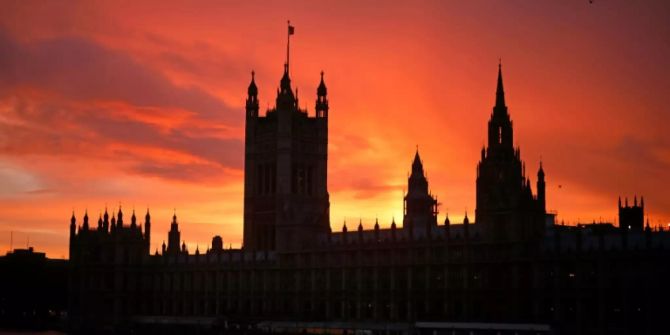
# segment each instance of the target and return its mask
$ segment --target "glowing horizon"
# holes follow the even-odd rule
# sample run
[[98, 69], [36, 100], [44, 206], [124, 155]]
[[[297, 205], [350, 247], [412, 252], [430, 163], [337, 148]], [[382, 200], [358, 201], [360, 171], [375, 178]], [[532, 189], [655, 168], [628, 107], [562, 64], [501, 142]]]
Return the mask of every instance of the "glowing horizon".
[[670, 32], [663, 15], [669, 5], [663, 2], [636, 4], [620, 1], [590, 4], [586, 1], [534, 4], [515, 2], [422, 3], [361, 1], [353, 3], [332, 2], [244, 3], [203, 2], [194, 7], [184, 3], [48, 3], [21, 1], [8, 3], [0, 17], [0, 226], [1, 245], [9, 249], [10, 232], [14, 232], [14, 247], [23, 247], [29, 234], [32, 246], [52, 257], [67, 257], [69, 217], [74, 209], [78, 226], [86, 209], [93, 224], [105, 206], [115, 213], [121, 203], [128, 218], [134, 207], [142, 220], [147, 207], [152, 213], [152, 253], [164, 240], [175, 207], [183, 237], [191, 252], [209, 247], [213, 235], [222, 235], [225, 245], [239, 247], [242, 239], [244, 103], [251, 70], [255, 70], [262, 113], [273, 104], [285, 57], [287, 17], [296, 30], [291, 42], [291, 74], [293, 89], [299, 91], [300, 105], [313, 115], [316, 87], [323, 69], [330, 99], [328, 171], [332, 229], [339, 232], [345, 219], [371, 228], [377, 216], [382, 227], [389, 226], [393, 217], [401, 226], [403, 192], [414, 151], [418, 145], [432, 191], [440, 202], [440, 225], [447, 211], [452, 222], [460, 222], [467, 211], [474, 220], [476, 167], [494, 100], [498, 61], [502, 57], [506, 96], [518, 146], [534, 189], [540, 159], [547, 175], [547, 207], [567, 223], [616, 220], [618, 196], [645, 196], [645, 213], [653, 227], [670, 223], [670, 199], [663, 190], [670, 188], [670, 140], [667, 135], [670, 71], [665, 65], [670, 56]]

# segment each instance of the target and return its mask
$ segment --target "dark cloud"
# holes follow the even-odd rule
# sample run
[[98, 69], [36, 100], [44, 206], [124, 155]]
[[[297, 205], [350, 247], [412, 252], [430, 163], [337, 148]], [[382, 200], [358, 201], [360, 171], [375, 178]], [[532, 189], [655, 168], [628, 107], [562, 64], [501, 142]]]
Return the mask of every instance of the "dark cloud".
[[217, 98], [198, 87], [183, 87], [174, 84], [162, 74], [140, 63], [125, 53], [109, 49], [84, 38], [64, 37], [37, 41], [26, 44], [20, 43], [5, 33], [0, 32], [0, 67], [4, 73], [0, 77], [0, 94], [5, 93], [9, 88], [25, 86], [38, 88], [60, 94], [70, 99], [83, 100], [104, 100], [123, 101], [134, 106], [146, 106], [180, 108], [196, 113], [200, 117], [219, 120], [230, 125], [240, 125], [243, 113], [234, 110]]
[[[122, 162], [130, 172], [182, 181], [200, 182], [209, 177], [226, 175], [225, 169], [242, 169], [243, 146], [240, 139], [218, 136], [218, 129], [239, 126], [244, 113], [233, 110], [216, 97], [197, 87], [183, 87], [174, 84], [162, 74], [119, 51], [109, 49], [84, 38], [58, 38], [22, 43], [0, 30], [0, 101], [10, 108], [3, 113], [8, 121], [0, 119], [0, 152], [16, 155], [47, 155], [65, 158], [69, 155]], [[185, 110], [190, 113], [189, 122], [176, 122], [169, 128], [144, 120], [157, 118], [170, 121], [170, 110]], [[182, 162], [183, 158], [148, 156], [146, 149], [160, 149], [168, 155], [180, 154], [192, 157], [193, 162]], [[126, 116], [114, 107], [106, 106], [99, 101], [111, 101], [116, 106], [138, 113], [146, 113], [149, 118]], [[32, 96], [21, 88], [58, 95], [57, 99]], [[118, 144], [122, 145], [124, 152], [119, 152]]]
[[152, 161], [143, 161], [139, 160], [130, 167], [131, 172], [138, 174], [185, 182], [202, 183], [215, 181], [215, 176], [224, 177], [228, 176], [221, 171], [220, 167], [212, 164], [192, 163], [164, 163]]
[[614, 205], [617, 196], [646, 195], [647, 203], [658, 209], [670, 208], [670, 197], [651, 197], [657, 194], [659, 189], [670, 189], [670, 179], [667, 173], [670, 168], [670, 142], [665, 137], [650, 138], [649, 134], [641, 134], [637, 136], [631, 135], [624, 136], [610, 146], [602, 147], [597, 144], [593, 144], [586, 140], [551, 143], [545, 147], [553, 154], [545, 159], [544, 165], [548, 180], [555, 186], [561, 184], [564, 189], [576, 184], [582, 187], [610, 197]]
[[[93, 112], [84, 114], [81, 120], [81, 125], [85, 127], [90, 131], [105, 138], [138, 147], [154, 147], [168, 149], [189, 154], [210, 162], [229, 168], [242, 169], [243, 145], [240, 139], [232, 138], [223, 138], [205, 135], [199, 135], [195, 132], [186, 132], [178, 128], [174, 128], [166, 132], [153, 125], [129, 119], [115, 119], [107, 117], [105, 112], [99, 113]], [[136, 159], [142, 159], [141, 155]]]
[[[2, 114], [11, 122], [0, 121], [0, 153], [16, 156], [33, 155], [50, 156], [66, 159], [73, 157], [102, 160], [118, 164], [130, 172], [173, 180], [192, 182], [201, 182], [209, 178], [219, 180], [223, 177], [229, 177], [228, 169], [237, 170], [242, 169], [243, 145], [240, 139], [232, 138], [216, 137], [216, 131], [209, 130], [207, 122], [199, 126], [191, 125], [188, 132], [178, 128], [165, 128], [158, 125], [120, 116], [118, 110], [92, 105], [83, 109], [73, 105], [58, 106], [52, 103], [35, 100], [28, 102], [22, 97], [13, 97], [0, 101], [11, 107]], [[154, 149], [158, 149], [165, 156], [157, 155]]]

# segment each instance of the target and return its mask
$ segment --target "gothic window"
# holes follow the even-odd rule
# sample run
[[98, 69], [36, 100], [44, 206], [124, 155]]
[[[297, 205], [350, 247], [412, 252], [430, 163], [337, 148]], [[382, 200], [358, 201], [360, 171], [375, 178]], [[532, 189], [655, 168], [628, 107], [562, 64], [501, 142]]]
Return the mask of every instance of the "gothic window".
[[261, 164], [260, 163], [257, 167], [257, 184], [256, 182], [257, 190], [257, 194], [261, 195], [263, 192], [263, 186], [262, 188], [263, 182], [263, 176], [262, 169], [263, 165]]
[[264, 167], [264, 192], [265, 194], [269, 194], [270, 192], [270, 166], [269, 164], [265, 164]]
[[297, 175], [298, 193], [300, 194], [304, 194], [306, 182], [305, 174], [305, 170], [303, 167], [299, 167], [298, 170]]
[[502, 127], [500, 127], [502, 126], [498, 127], [498, 143], [501, 144], [502, 142]]
[[307, 177], [306, 186], [308, 196], [313, 194], [313, 167], [310, 166], [307, 171]]
[[272, 195], [273, 194], [276, 192], [276, 163], [271, 163], [271, 169], [270, 167], [271, 173], [270, 177], [271, 189], [270, 187]]
[[273, 161], [273, 163], [259, 164], [257, 167], [257, 179], [256, 186], [257, 194], [260, 195], [274, 194], [276, 191], [276, 165]]
[[310, 167], [306, 167], [303, 165], [296, 165], [292, 171], [292, 193], [297, 194], [307, 194], [311, 195], [313, 186], [313, 169]]

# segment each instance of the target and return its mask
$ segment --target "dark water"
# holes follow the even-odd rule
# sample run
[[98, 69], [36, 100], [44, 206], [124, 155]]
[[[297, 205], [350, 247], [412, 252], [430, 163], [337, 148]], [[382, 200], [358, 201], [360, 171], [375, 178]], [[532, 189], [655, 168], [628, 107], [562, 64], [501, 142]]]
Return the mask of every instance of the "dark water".
[[4, 330], [0, 329], [0, 334], [3, 335], [66, 335], [66, 333], [55, 331], [24, 331]]

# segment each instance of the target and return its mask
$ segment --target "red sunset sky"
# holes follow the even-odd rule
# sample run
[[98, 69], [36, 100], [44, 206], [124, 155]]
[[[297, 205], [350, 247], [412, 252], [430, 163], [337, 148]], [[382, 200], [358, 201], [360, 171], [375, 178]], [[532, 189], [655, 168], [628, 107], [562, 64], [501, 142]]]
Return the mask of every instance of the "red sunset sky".
[[206, 248], [214, 234], [222, 235], [226, 245], [239, 246], [242, 233], [244, 102], [251, 69], [255, 69], [262, 109], [273, 104], [285, 56], [287, 18], [297, 30], [292, 39], [291, 75], [301, 101], [312, 113], [320, 70], [324, 71], [330, 102], [329, 179], [332, 230], [340, 230], [344, 218], [372, 226], [377, 215], [383, 228], [401, 217], [403, 191], [415, 148], [418, 144], [432, 190], [441, 203], [439, 222], [448, 210], [453, 223], [474, 210], [476, 168], [494, 98], [498, 59], [502, 58], [507, 103], [514, 123], [516, 140], [533, 182], [541, 158], [547, 174], [547, 205], [568, 223], [615, 220], [617, 196], [644, 195], [651, 225], [666, 225], [670, 222], [670, 23], [670, 2], [613, 0], [501, 1], [259, 1], [212, 2], [60, 1], [2, 1], [0, 20], [0, 246], [9, 250], [10, 231], [14, 231], [14, 247], [25, 246], [29, 235], [30, 244], [54, 257], [67, 257], [69, 219], [73, 208], [80, 221], [85, 208], [95, 220], [106, 205], [116, 210], [121, 203], [128, 216], [134, 206], [142, 215], [150, 206], [153, 219], [152, 250], [165, 240], [172, 212], [176, 208], [182, 234], [191, 251]]

